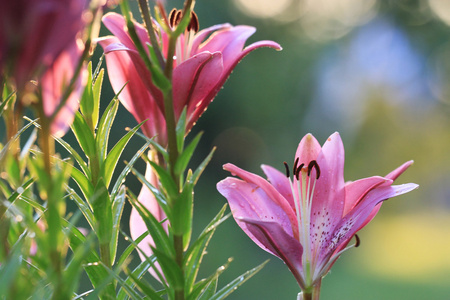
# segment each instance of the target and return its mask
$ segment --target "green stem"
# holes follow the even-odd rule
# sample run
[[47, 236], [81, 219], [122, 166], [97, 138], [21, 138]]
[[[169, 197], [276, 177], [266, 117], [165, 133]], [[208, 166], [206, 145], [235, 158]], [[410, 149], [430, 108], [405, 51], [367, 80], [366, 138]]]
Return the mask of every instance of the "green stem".
[[65, 213], [64, 206], [61, 202], [63, 199], [58, 196], [60, 194], [54, 189], [60, 189], [61, 187], [53, 186], [51, 158], [54, 152], [54, 141], [51, 135], [51, 123], [47, 116], [45, 115], [43, 107], [42, 99], [41, 99], [38, 111], [41, 122], [40, 140], [39, 141], [40, 147], [43, 154], [44, 168], [47, 178], [48, 185], [46, 186], [47, 200], [47, 209], [46, 213], [48, 244], [49, 242], [49, 258], [53, 269], [51, 276], [54, 288], [52, 299], [63, 299], [69, 296], [63, 281], [63, 256], [61, 250], [61, 246], [63, 241], [61, 229], [61, 219]]
[[100, 258], [103, 263], [109, 268], [110, 268], [112, 264], [111, 260], [110, 249], [110, 243], [104, 243], [100, 245]]
[[151, 44], [152, 45], [157, 57], [160, 64], [161, 68], [164, 68], [165, 63], [164, 58], [161, 52], [153, 26], [151, 15], [151, 12], [148, 5], [147, 0], [138, 0], [139, 6], [141, 12], [142, 18], [144, 21]]
[[[176, 256], [176, 262], [177, 264], [180, 268], [182, 270], [184, 269], [183, 260], [184, 253], [183, 248], [183, 236], [178, 235], [174, 235], [174, 245]], [[175, 299], [178, 300], [183, 300], [185, 299], [184, 294], [184, 285], [179, 289], [175, 290]]]
[[315, 285], [314, 285], [308, 289], [298, 294], [298, 300], [319, 300], [320, 298], [320, 292], [321, 284], [321, 280], [317, 281]]

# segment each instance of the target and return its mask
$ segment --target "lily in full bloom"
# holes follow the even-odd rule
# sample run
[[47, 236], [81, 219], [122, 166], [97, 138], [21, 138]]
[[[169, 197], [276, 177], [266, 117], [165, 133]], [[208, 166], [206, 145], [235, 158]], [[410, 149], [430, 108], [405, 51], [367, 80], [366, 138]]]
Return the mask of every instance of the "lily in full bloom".
[[[342, 140], [337, 132], [329, 137], [322, 147], [310, 133], [301, 140], [296, 153], [292, 170], [286, 165], [286, 175], [269, 166], [263, 165], [262, 169], [268, 178], [268, 181], [259, 176], [243, 170], [231, 164], [225, 164], [224, 169], [241, 178], [229, 177], [218, 183], [217, 187], [219, 191], [228, 201], [233, 215], [237, 223], [251, 239], [263, 249], [283, 260], [295, 277], [303, 292], [298, 299], [319, 299], [321, 279], [325, 276], [339, 256], [346, 250], [360, 243], [356, 233], [371, 221], [380, 208], [382, 202], [392, 197], [406, 193], [418, 187], [412, 183], [392, 186], [393, 181], [411, 165], [412, 161], [407, 162], [384, 177], [375, 176], [351, 182], [344, 182], [344, 150]], [[355, 235], [357, 241], [354, 245], [347, 246]]]
[[[175, 52], [172, 81], [174, 114], [177, 122], [185, 106], [187, 110], [187, 133], [216, 95], [238, 62], [251, 51], [261, 47], [270, 47], [281, 51], [280, 45], [272, 41], [259, 41], [244, 48], [246, 40], [255, 32], [255, 28], [248, 26], [232, 26], [228, 24], [216, 25], [197, 32], [199, 24], [194, 14], [190, 24], [183, 35], [178, 38]], [[163, 146], [167, 145], [166, 121], [164, 115], [164, 102], [163, 93], [153, 84], [151, 73], [147, 68], [137, 49], [129, 35], [124, 18], [116, 13], [108, 13], [103, 18], [103, 23], [115, 35], [99, 39], [100, 45], [104, 48], [109, 78], [113, 88], [116, 93], [123, 89], [118, 97], [123, 104], [133, 115], [138, 122], [149, 119], [142, 127], [144, 133], [149, 137], [153, 137]], [[167, 56], [168, 42], [168, 34], [155, 23], [160, 37], [159, 46], [162, 54]], [[145, 28], [140, 24], [135, 23], [135, 29], [144, 48], [151, 43]], [[175, 28], [181, 17], [176, 11], [169, 16], [171, 26]]]

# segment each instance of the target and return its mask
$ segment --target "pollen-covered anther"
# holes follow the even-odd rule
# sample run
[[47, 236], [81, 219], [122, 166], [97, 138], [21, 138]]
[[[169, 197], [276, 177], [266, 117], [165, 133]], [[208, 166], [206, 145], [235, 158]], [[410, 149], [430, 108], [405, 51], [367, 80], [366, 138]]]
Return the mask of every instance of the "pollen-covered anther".
[[199, 31], [199, 21], [197, 16], [195, 12], [192, 11], [191, 14], [191, 19], [189, 24], [187, 28], [187, 31], [193, 31], [195, 33]]
[[[183, 14], [182, 10], [180, 10], [173, 8], [169, 14], [169, 24], [172, 29], [174, 29], [178, 26], [182, 19], [183, 15]], [[198, 18], [195, 12], [191, 11], [191, 18], [189, 23], [186, 29], [186, 31], [193, 31], [194, 33], [198, 32], [199, 28], [199, 23]]]
[[320, 169], [318, 164], [316, 160], [313, 160], [309, 163], [308, 168], [308, 176], [310, 176], [313, 169], [314, 167], [316, 170], [316, 179], [319, 179], [320, 175]]

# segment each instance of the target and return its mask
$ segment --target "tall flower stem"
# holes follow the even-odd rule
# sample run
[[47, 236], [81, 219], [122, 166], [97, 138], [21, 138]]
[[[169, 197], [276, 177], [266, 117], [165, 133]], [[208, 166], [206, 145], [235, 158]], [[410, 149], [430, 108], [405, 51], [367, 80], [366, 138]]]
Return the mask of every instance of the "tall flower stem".
[[[179, 156], [177, 144], [176, 131], [176, 123], [173, 102], [173, 89], [171, 85], [170, 90], [165, 94], [164, 101], [164, 108], [168, 141], [169, 165], [172, 176], [175, 182], [178, 183], [179, 179], [174, 170], [175, 164]], [[177, 39], [184, 29], [176, 28], [179, 29], [171, 32], [169, 40], [168, 52], [164, 72], [167, 79], [172, 83], [174, 57]], [[174, 234], [173, 238], [175, 251], [175, 256], [176, 262], [182, 271], [184, 270], [183, 259], [184, 255], [183, 236], [181, 235]], [[190, 18], [190, 11], [193, 1], [191, 0], [186, 0], [183, 12], [184, 13], [183, 18]], [[175, 291], [175, 300], [184, 300], [184, 285]], [[147, 30], [153, 30], [153, 28], [147, 28]]]
[[152, 21], [151, 12], [149, 8], [147, 0], [138, 0], [139, 6], [141, 12], [142, 18], [143, 19], [145, 23], [151, 44], [152, 45], [157, 57], [160, 64], [161, 68], [164, 68], [165, 62], [164, 58], [160, 50], [155, 32], [153, 29], [153, 25]]
[[62, 279], [63, 267], [63, 256], [61, 250], [61, 242], [62, 238], [61, 225], [61, 218], [65, 212], [59, 194], [55, 189], [61, 189], [62, 187], [58, 186], [54, 186], [53, 181], [51, 159], [54, 153], [55, 146], [54, 141], [51, 135], [51, 124], [44, 112], [42, 98], [38, 106], [38, 112], [41, 123], [41, 129], [39, 139], [39, 144], [43, 155], [44, 171], [46, 173], [47, 183], [45, 192], [47, 196], [47, 206], [46, 217], [48, 234], [49, 258], [53, 269], [50, 278], [54, 285], [54, 290], [52, 299], [62, 299], [66, 297], [70, 297], [70, 295], [66, 295], [66, 290], [65, 285]]
[[302, 292], [298, 294], [298, 300], [319, 300], [320, 298], [320, 292], [321, 284], [321, 280], [319, 280], [316, 284], [309, 289]]

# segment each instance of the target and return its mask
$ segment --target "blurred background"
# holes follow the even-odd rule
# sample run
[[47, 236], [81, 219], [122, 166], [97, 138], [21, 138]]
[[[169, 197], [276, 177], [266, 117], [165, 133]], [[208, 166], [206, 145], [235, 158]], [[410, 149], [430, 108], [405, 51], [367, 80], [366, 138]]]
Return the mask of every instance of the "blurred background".
[[[196, 163], [200, 162], [215, 145], [218, 150], [195, 190], [195, 235], [199, 232], [227, 201], [215, 189], [216, 183], [229, 175], [221, 169], [224, 163], [231, 162], [251, 172], [263, 175], [259, 165], [268, 164], [284, 171], [283, 161], [291, 162], [300, 139], [310, 131], [322, 144], [334, 131], [339, 131], [346, 149], [345, 180], [353, 180], [374, 175], [384, 175], [408, 160], [415, 160], [413, 166], [399, 178], [398, 183], [415, 182], [421, 187], [406, 195], [387, 201], [373, 222], [360, 232], [361, 246], [344, 253], [323, 281], [322, 299], [450, 299], [450, 0], [198, 0], [196, 6], [201, 29], [219, 23], [245, 24], [257, 27], [257, 31], [248, 43], [266, 39], [280, 43], [284, 49], [279, 53], [271, 49], [259, 49], [249, 55], [238, 65], [222, 90], [189, 135], [204, 131]], [[266, 260], [271, 260], [263, 270], [231, 295], [229, 299], [296, 299], [299, 287], [283, 262], [260, 249], [242, 232], [232, 218], [219, 227], [212, 241], [201, 271], [205, 277], [233, 256], [234, 260], [219, 282], [223, 284]], [[118, 137], [125, 133], [124, 128], [136, 124], [131, 115], [122, 108], [115, 127]], [[124, 159], [130, 158], [143, 141], [136, 138], [134, 144], [130, 145]], [[131, 174], [126, 181], [135, 194], [139, 192], [140, 185]], [[108, 82], [103, 97], [105, 107], [113, 95]], [[182, 7], [182, 1], [167, 0], [167, 9]], [[129, 216], [125, 215], [122, 227], [127, 231]], [[145, 167], [142, 161], [138, 168], [143, 171]], [[135, 6], [135, 18], [140, 19]], [[102, 35], [110, 34], [103, 28]]]

